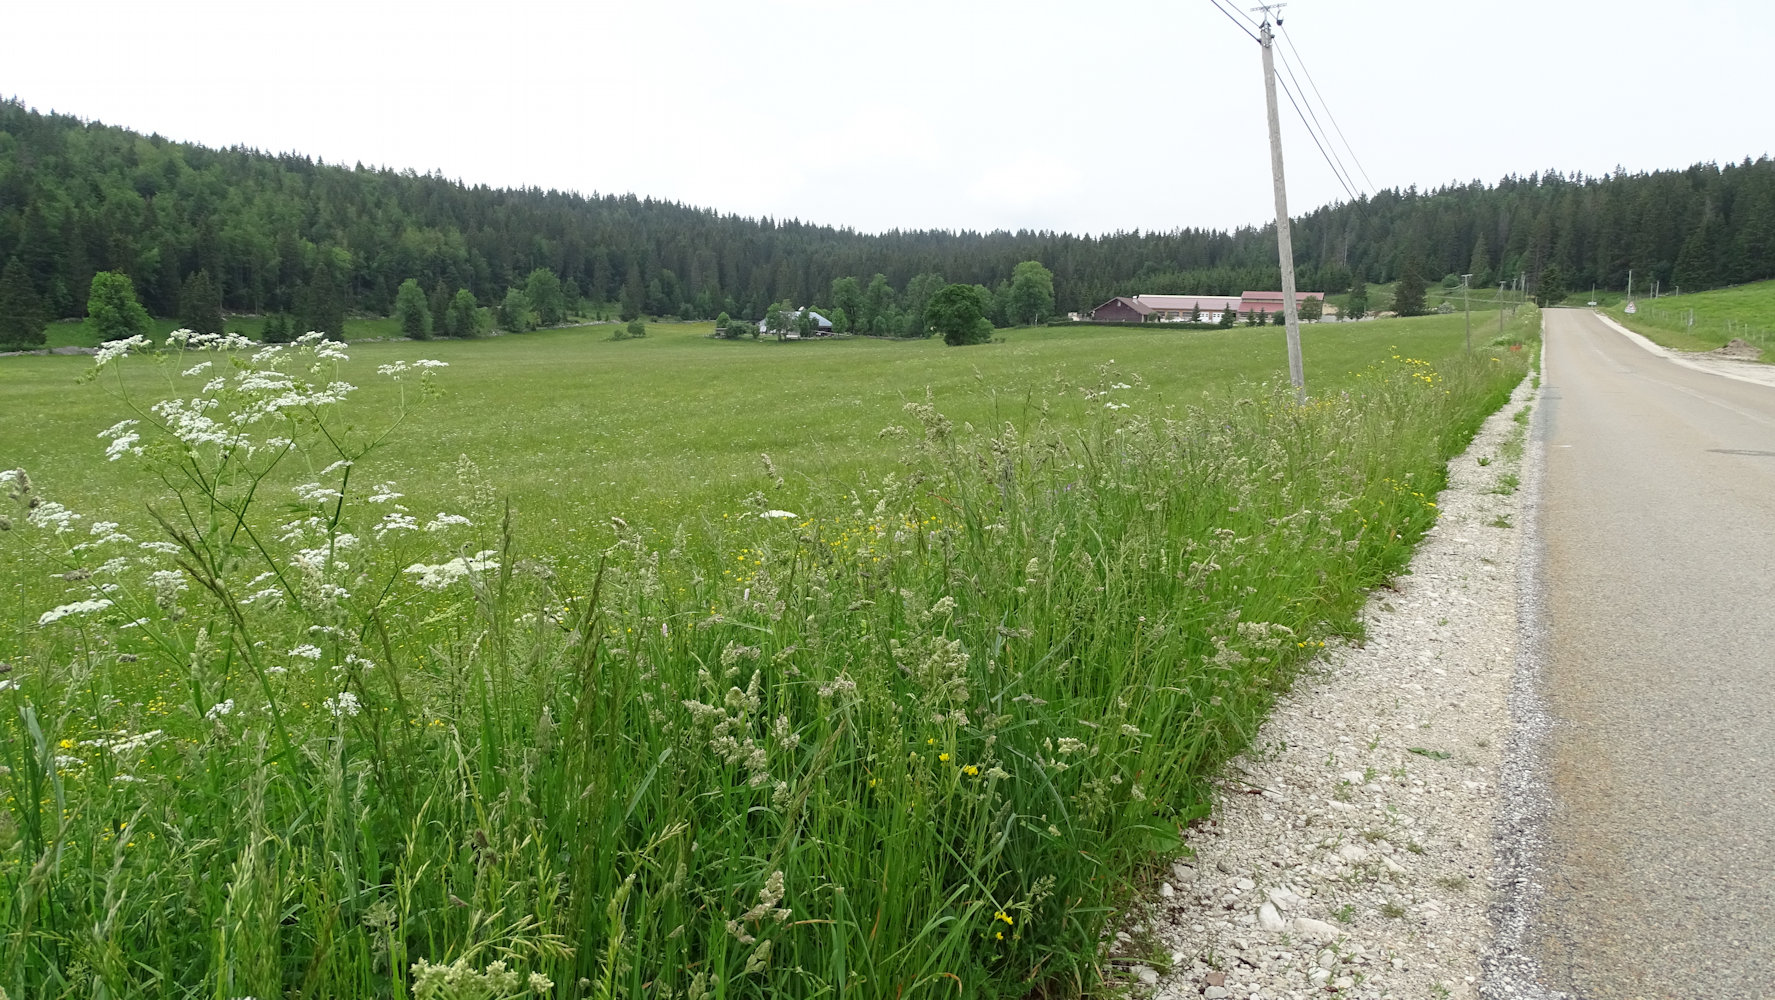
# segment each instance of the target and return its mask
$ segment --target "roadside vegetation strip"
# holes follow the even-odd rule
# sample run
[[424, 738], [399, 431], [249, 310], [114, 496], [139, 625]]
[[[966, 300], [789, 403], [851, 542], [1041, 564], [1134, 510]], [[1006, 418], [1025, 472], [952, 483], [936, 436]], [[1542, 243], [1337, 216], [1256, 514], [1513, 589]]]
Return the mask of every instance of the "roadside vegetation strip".
[[[9, 473], [6, 545], [70, 587], [67, 597], [6, 638], [0, 875], [4, 986], [17, 996], [386, 996], [515, 996], [1011, 995], [1092, 987], [1104, 927], [1130, 896], [1134, 875], [1208, 807], [1208, 776], [1245, 743], [1297, 663], [1356, 624], [1366, 589], [1398, 572], [1434, 516], [1445, 464], [1524, 374], [1526, 354], [1498, 346], [1435, 366], [1405, 355], [1376, 364], [1354, 388], [1301, 408], [1263, 392], [1162, 418], [1110, 372], [1075, 389], [1086, 416], [972, 428], [917, 400], [884, 436], [898, 451], [895, 468], [782, 506], [779, 468], [766, 462], [753, 497], [656, 533], [618, 517], [582, 575], [519, 527], [475, 468], [407, 487], [378, 475], [373, 422], [344, 406], [337, 345], [312, 344], [268, 354], [187, 351], [173, 371], [212, 362], [218, 383], [130, 416], [97, 444], [158, 474], [155, 534], [59, 504], [49, 486]], [[424, 397], [433, 368], [384, 371]], [[308, 472], [294, 490], [269, 488], [286, 463]]]
[[1617, 322], [1667, 348], [1684, 351], [1711, 351], [1739, 338], [1763, 350], [1763, 360], [1775, 359], [1775, 281], [1766, 281], [1702, 292], [1636, 300], [1636, 313], [1626, 314], [1624, 301], [1605, 302], [1603, 312]]

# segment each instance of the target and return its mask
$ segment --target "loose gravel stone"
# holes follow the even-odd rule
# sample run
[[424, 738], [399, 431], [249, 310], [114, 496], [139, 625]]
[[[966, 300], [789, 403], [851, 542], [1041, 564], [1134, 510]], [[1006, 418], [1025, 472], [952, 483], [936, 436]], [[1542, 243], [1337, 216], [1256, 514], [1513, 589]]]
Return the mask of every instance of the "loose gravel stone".
[[1522, 547], [1515, 524], [1519, 500], [1500, 477], [1522, 471], [1504, 444], [1523, 430], [1513, 418], [1535, 395], [1527, 379], [1504, 408], [1487, 421], [1465, 454], [1449, 463], [1449, 485], [1437, 499], [1440, 515], [1405, 574], [1370, 598], [1363, 644], [1328, 651], [1279, 702], [1245, 754], [1227, 766], [1212, 816], [1187, 831], [1192, 854], [1168, 867], [1175, 892], [1156, 887], [1128, 916], [1173, 962], [1153, 983], [1134, 982], [1138, 993], [1168, 1000], [1237, 996], [1276, 1000], [1326, 994], [1363, 999], [1475, 998], [1482, 953], [1491, 942], [1501, 749], [1508, 744], [1509, 698], [1515, 669], [1517, 568]]

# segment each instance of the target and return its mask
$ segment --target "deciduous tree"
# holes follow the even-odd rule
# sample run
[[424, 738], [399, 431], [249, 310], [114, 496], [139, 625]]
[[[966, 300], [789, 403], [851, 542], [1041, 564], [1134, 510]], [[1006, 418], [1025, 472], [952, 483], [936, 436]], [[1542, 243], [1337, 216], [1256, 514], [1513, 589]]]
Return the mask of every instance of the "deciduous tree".
[[531, 271], [527, 277], [523, 292], [537, 324], [543, 326], [555, 326], [564, 321], [566, 313], [565, 296], [560, 278], [550, 269], [538, 268]]
[[1052, 274], [1041, 262], [1032, 260], [1019, 263], [1013, 268], [1008, 305], [1011, 322], [1029, 325], [1038, 325], [1043, 318], [1054, 312], [1054, 291]]
[[[895, 300], [894, 291], [883, 274], [877, 273], [871, 280], [863, 296], [861, 307], [863, 317], [868, 326], [877, 333], [887, 333], [886, 313], [893, 307]], [[877, 320], [881, 321], [879, 330]]]
[[414, 340], [430, 339], [433, 328], [433, 317], [425, 295], [416, 279], [408, 278], [402, 282], [397, 291], [394, 306], [394, 316], [400, 323], [403, 335]]
[[449, 337], [464, 338], [473, 337], [479, 335], [479, 307], [475, 296], [467, 289], [461, 289], [454, 296], [445, 317], [445, 332]]
[[985, 317], [979, 287], [959, 283], [946, 286], [932, 296], [925, 309], [925, 319], [931, 329], [944, 338], [945, 343], [951, 346], [960, 346], [988, 342], [992, 334], [992, 324]]
[[101, 341], [111, 341], [149, 333], [150, 316], [137, 300], [131, 279], [121, 272], [109, 271], [95, 274], [91, 286], [87, 307], [89, 321]]
[[524, 292], [516, 288], [512, 288], [507, 291], [498, 308], [497, 322], [500, 329], [507, 332], [518, 333], [528, 332], [535, 327], [535, 317], [528, 299]]

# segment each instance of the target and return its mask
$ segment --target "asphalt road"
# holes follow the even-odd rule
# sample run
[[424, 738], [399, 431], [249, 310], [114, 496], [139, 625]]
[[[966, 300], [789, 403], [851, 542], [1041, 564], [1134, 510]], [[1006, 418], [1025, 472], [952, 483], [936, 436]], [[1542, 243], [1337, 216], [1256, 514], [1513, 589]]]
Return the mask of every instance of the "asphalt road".
[[1549, 985], [1591, 1000], [1671, 998], [1775, 998], [1775, 388], [1696, 371], [1650, 353], [1586, 312], [1556, 309], [1547, 313], [1542, 514], [1547, 627], [1544, 696], [1554, 724], [1547, 748], [1552, 799], [1540, 909], [1526, 941]]

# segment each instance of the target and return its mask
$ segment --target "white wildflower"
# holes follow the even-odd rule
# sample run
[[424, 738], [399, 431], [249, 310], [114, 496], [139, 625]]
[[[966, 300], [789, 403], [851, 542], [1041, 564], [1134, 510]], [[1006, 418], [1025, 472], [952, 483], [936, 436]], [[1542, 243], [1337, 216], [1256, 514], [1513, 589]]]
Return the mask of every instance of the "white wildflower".
[[123, 420], [100, 432], [95, 436], [102, 439], [118, 437], [131, 428], [139, 424], [139, 420], [131, 418]]
[[322, 653], [319, 648], [311, 644], [304, 644], [291, 649], [288, 655], [294, 658], [299, 658], [314, 661], [320, 659]]
[[498, 569], [500, 565], [489, 557], [497, 554], [495, 550], [485, 550], [472, 557], [458, 557], [437, 565], [415, 564], [407, 567], [405, 572], [419, 577], [416, 582], [421, 588], [433, 591], [441, 591], [472, 573]]
[[26, 521], [38, 528], [53, 528], [56, 534], [62, 534], [72, 530], [74, 521], [80, 519], [81, 515], [75, 513], [58, 503], [51, 501], [41, 504], [30, 511]]
[[205, 719], [213, 721], [232, 714], [235, 708], [235, 701], [231, 698], [222, 702], [216, 703], [205, 714]]
[[129, 432], [114, 439], [107, 448], [105, 454], [108, 461], [118, 461], [125, 453], [141, 454], [142, 450], [135, 446], [140, 439], [139, 433]]
[[201, 374], [213, 366], [213, 362], [209, 361], [203, 361], [182, 372], [181, 375], [185, 377], [192, 377]]
[[139, 548], [146, 551], [169, 555], [181, 553], [184, 549], [176, 543], [163, 541], [150, 541], [137, 544]]
[[96, 544], [130, 543], [134, 541], [130, 537], [121, 533], [117, 522], [103, 521], [97, 521], [90, 526], [89, 533], [96, 538]]
[[393, 483], [383, 483], [376, 487], [372, 494], [366, 498], [369, 503], [384, 503], [401, 498], [405, 495], [396, 491]]
[[274, 601], [282, 597], [282, 590], [274, 587], [260, 590], [241, 599], [238, 603], [245, 604], [251, 604], [259, 601], [270, 600]]
[[346, 459], [341, 459], [336, 461], [321, 471], [320, 476], [326, 476], [341, 469], [350, 467], [355, 463]]
[[1083, 752], [1086, 748], [1086, 744], [1077, 739], [1068, 737], [1061, 737], [1057, 744], [1059, 753], [1063, 755], [1069, 755]]
[[323, 486], [318, 483], [308, 483], [296, 486], [292, 488], [301, 502], [312, 504], [325, 503], [343, 496], [338, 490]]
[[322, 704], [336, 717], [356, 717], [361, 710], [360, 702], [355, 694], [349, 691], [340, 692], [336, 697], [326, 699]]
[[793, 519], [800, 515], [784, 510], [774, 509], [766, 511], [759, 515], [761, 518], [770, 519]]
[[95, 367], [102, 367], [117, 359], [127, 356], [132, 349], [144, 349], [153, 346], [149, 340], [139, 335], [135, 335], [123, 340], [112, 341], [101, 345], [95, 356]]
[[408, 514], [394, 512], [385, 515], [381, 523], [376, 526], [374, 530], [377, 539], [382, 540], [389, 532], [418, 530], [417, 520]]
[[466, 516], [450, 514], [439, 512], [433, 521], [424, 526], [427, 532], [433, 532], [446, 529], [452, 526], [472, 526], [472, 522]]
[[111, 606], [113, 602], [107, 599], [92, 599], [59, 606], [41, 615], [38, 622], [39, 626], [47, 625], [74, 614], [81, 614], [101, 611]]

